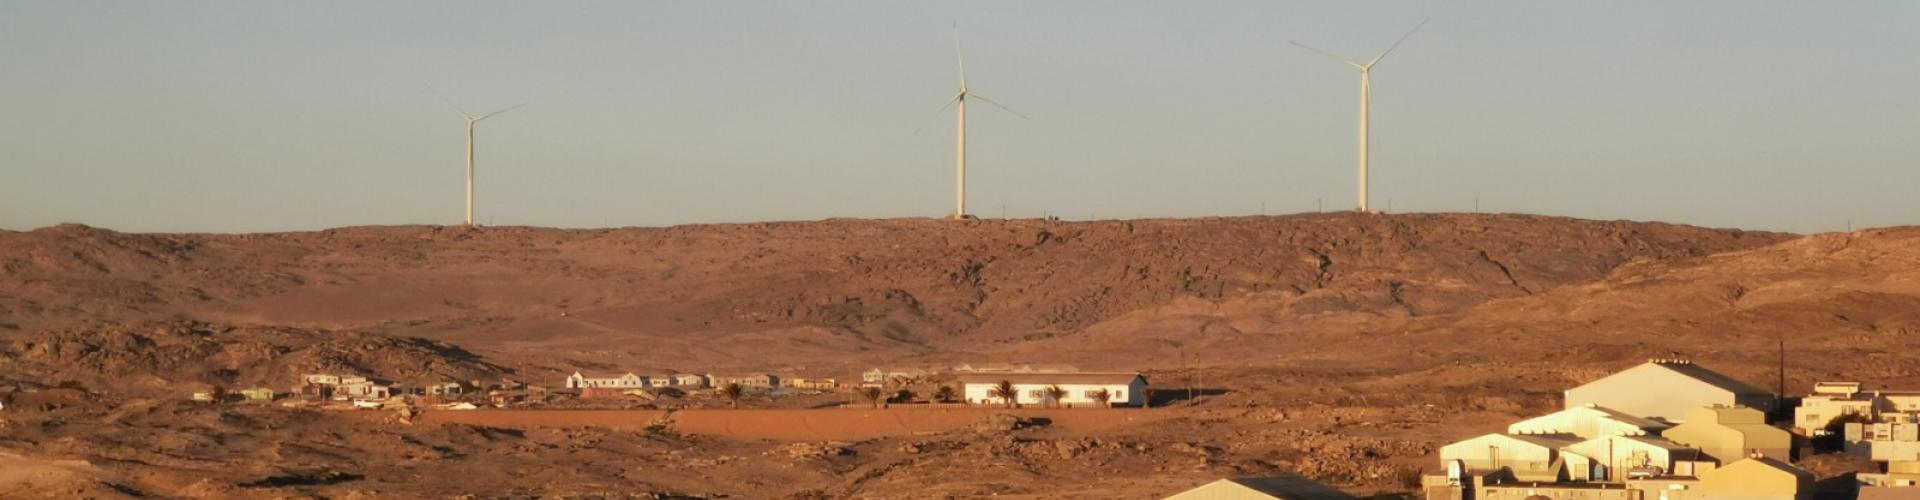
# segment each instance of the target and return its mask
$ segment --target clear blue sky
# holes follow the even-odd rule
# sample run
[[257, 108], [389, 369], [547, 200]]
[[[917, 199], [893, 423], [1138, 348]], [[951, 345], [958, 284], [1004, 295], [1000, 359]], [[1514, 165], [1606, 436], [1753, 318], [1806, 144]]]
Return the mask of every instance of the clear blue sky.
[[970, 118], [971, 207], [982, 216], [1141, 217], [1255, 214], [1349, 208], [1354, 202], [1357, 72], [1286, 43], [1291, 39], [1365, 59], [1425, 17], [1434, 20], [1375, 70], [1374, 205], [1400, 212], [1486, 210], [1811, 232], [1920, 222], [1920, 2], [1031, 2], [121, 2], [0, 0], [0, 228], [23, 229], [70, 221], [129, 231], [272, 231], [369, 224], [457, 223], [461, 220], [464, 124], [427, 86], [438, 87], [474, 111], [531, 103], [479, 126], [479, 219], [494, 224], [584, 227], [857, 217], [941, 216], [952, 204], [953, 116], [935, 113], [956, 85], [950, 24], [964, 29], [971, 85], [1032, 119], [976, 105]]

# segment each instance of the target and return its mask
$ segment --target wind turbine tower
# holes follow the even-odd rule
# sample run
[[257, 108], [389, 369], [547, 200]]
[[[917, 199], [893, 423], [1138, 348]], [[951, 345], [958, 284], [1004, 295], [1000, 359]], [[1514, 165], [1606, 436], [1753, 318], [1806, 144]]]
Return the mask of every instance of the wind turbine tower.
[[956, 173], [957, 192], [956, 197], [956, 208], [952, 218], [957, 220], [966, 218], [966, 144], [967, 132], [966, 128], [967, 102], [969, 98], [974, 98], [1023, 118], [1027, 117], [1000, 104], [983, 95], [971, 91], [967, 85], [964, 67], [964, 56], [961, 48], [959, 31], [956, 24], [954, 30], [957, 63], [960, 82], [958, 90], [942, 109], [943, 112], [946, 107], [955, 107], [957, 120]]
[[1370, 132], [1369, 120], [1371, 95], [1370, 70], [1379, 62], [1431, 19], [1427, 19], [1418, 24], [1392, 45], [1374, 58], [1363, 63], [1342, 57], [1333, 53], [1292, 41], [1288, 42], [1294, 45], [1329, 57], [1360, 70], [1360, 90], [1358, 173], [1358, 211], [1368, 213]]
[[466, 119], [466, 182], [465, 225], [470, 227], [474, 226], [474, 200], [475, 196], [474, 185], [475, 180], [474, 153], [474, 130], [477, 123], [488, 118], [526, 105], [526, 103], [520, 104], [482, 115], [476, 116], [466, 112], [442, 94], [442, 99], [457, 112]]

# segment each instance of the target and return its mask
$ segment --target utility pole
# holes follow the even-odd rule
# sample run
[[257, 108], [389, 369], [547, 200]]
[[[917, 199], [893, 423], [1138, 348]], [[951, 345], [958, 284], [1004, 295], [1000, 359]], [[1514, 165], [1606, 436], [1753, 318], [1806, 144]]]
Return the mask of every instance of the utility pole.
[[1778, 340], [1778, 354], [1779, 358], [1778, 375], [1778, 396], [1775, 405], [1775, 409], [1780, 408], [1787, 396], [1786, 389], [1786, 353], [1784, 347], [1784, 333]]

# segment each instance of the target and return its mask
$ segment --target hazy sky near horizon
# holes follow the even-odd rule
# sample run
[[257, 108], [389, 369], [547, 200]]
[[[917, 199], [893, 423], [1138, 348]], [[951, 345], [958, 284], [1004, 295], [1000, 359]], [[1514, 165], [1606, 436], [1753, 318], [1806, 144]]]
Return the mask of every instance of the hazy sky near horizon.
[[456, 224], [463, 218], [464, 123], [428, 86], [477, 113], [528, 102], [478, 126], [478, 219], [485, 224], [577, 227], [945, 215], [953, 204], [953, 115], [935, 113], [956, 87], [951, 24], [963, 29], [969, 85], [1031, 119], [976, 104], [969, 109], [970, 209], [980, 216], [1099, 218], [1226, 216], [1351, 208], [1355, 201], [1357, 71], [1286, 43], [1293, 40], [1365, 60], [1424, 18], [1433, 20], [1374, 70], [1373, 205], [1402, 212], [1497, 211], [1808, 232], [1920, 222], [1920, 2], [1481, 2], [1078, 1], [930, 2], [127, 2], [2, 0], [0, 4], [0, 228], [22, 230], [69, 221], [127, 231], [276, 231], [373, 224]]

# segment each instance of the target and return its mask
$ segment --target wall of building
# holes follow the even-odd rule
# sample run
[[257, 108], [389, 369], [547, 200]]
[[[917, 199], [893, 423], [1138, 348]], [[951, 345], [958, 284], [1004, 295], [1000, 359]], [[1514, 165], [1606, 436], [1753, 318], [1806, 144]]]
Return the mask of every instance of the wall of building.
[[1496, 434], [1490, 434], [1461, 441], [1441, 447], [1440, 454], [1442, 463], [1458, 460], [1469, 469], [1490, 469], [1511, 468], [1518, 475], [1549, 470], [1556, 453], [1553, 449]]
[[[1054, 385], [1058, 385], [1068, 393], [1059, 403], [1075, 406], [1090, 406], [1098, 403], [1087, 394], [1106, 388], [1112, 396], [1109, 404], [1121, 406], [1140, 406], [1145, 402], [1145, 384], [1137, 379], [1132, 385], [1112, 384], [1013, 384], [1019, 396], [1015, 401], [1022, 405], [1038, 405], [1042, 403], [1042, 398], [1036, 395]], [[997, 387], [997, 383], [967, 383], [963, 389], [964, 397], [970, 403], [991, 405], [1004, 404], [1000, 399], [991, 395]]]
[[1609, 408], [1634, 416], [1663, 419], [1672, 422], [1684, 422], [1686, 411], [1704, 406], [1738, 404], [1739, 400], [1732, 392], [1658, 366], [1641, 365], [1566, 391], [1565, 408], [1577, 408], [1591, 404]]

